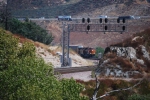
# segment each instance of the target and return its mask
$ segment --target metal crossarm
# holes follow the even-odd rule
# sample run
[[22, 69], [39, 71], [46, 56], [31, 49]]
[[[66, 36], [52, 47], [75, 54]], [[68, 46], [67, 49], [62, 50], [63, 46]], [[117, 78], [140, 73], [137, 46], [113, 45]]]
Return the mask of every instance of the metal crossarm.
[[117, 22], [117, 19], [92, 19], [88, 18], [86, 19], [72, 19], [72, 21], [63, 21], [63, 27], [62, 44], [62, 51], [61, 62], [61, 66], [64, 67], [71, 66], [71, 58], [69, 58], [69, 44], [70, 32], [88, 32], [86, 33], [91, 32], [118, 32], [122, 33], [127, 31], [127, 20], [125, 24], [123, 21]]
[[[126, 24], [114, 24], [110, 23], [112, 24], [69, 24], [67, 25], [71, 28], [69, 28], [70, 32], [88, 32], [86, 31], [93, 32], [126, 32], [127, 30], [126, 26], [128, 25]], [[90, 26], [90, 30], [87, 30], [87, 26], [89, 25]], [[107, 27], [107, 29], [104, 28]], [[122, 28], [125, 27], [125, 29]]]
[[[44, 20], [55, 21], [62, 22], [63, 27], [62, 42], [62, 48], [61, 65], [63, 67], [70, 66], [71, 64], [71, 59], [69, 57], [69, 45], [70, 37], [69, 39], [70, 32], [87, 32], [85, 33], [92, 32], [116, 32], [121, 33], [126, 32], [130, 32], [134, 31], [135, 32], [141, 30], [142, 30], [147, 27], [147, 29], [149, 25], [150, 27], [150, 16], [124, 16], [114, 17], [100, 16], [96, 18], [71, 18], [71, 16], [59, 16], [59, 18], [58, 19], [54, 18], [51, 19], [47, 18], [42, 19], [36, 18], [37, 19], [29, 18], [29, 20]], [[137, 29], [137, 26], [141, 26], [139, 27]], [[133, 30], [136, 29], [138, 30]]]

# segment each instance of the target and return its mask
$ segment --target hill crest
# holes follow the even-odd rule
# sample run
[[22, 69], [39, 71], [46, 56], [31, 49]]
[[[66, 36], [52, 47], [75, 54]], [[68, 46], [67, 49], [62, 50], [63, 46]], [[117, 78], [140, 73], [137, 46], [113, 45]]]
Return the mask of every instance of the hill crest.
[[60, 15], [82, 16], [90, 16], [107, 15], [111, 16], [118, 15], [148, 15], [150, 4], [149, 5], [149, 0], [101, 0], [103, 1], [95, 0], [9, 0], [8, 3], [9, 8], [11, 9], [14, 16], [21, 17], [43, 17], [44, 15], [45, 19], [47, 17], [53, 17], [53, 18]]

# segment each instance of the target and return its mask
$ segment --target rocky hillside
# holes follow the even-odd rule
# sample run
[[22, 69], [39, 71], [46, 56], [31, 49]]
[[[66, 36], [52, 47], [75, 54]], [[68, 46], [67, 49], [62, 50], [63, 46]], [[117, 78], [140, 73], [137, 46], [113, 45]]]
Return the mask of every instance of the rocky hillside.
[[108, 47], [105, 49], [104, 56], [100, 61], [97, 71], [96, 69], [96, 73], [100, 75], [101, 76], [105, 76], [126, 77], [132, 77], [137, 78], [145, 76], [150, 74], [150, 29], [148, 29], [140, 33], [134, 35], [133, 37], [122, 42]]
[[65, 15], [80, 16], [90, 16], [107, 15], [111, 16], [122, 15], [149, 15], [149, 6], [150, 8], [149, 0], [101, 0], [103, 1], [95, 0], [8, 0], [8, 5], [10, 9], [11, 9], [14, 16], [21, 17], [44, 17], [55, 17], [61, 15]]

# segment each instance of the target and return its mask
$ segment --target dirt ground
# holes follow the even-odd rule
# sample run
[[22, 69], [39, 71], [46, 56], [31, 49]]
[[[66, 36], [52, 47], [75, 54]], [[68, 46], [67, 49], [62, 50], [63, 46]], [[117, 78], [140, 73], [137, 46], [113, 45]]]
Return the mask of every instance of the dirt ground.
[[[48, 50], [45, 49], [40, 47], [36, 47], [36, 49], [37, 55], [44, 59], [45, 62], [49, 64], [53, 64], [51, 65], [55, 68], [61, 67], [61, 62], [60, 60], [62, 53], [61, 47], [57, 46], [50, 46]], [[88, 66], [94, 65], [97, 61], [88, 60], [83, 58], [79, 55], [73, 51], [70, 51], [69, 57], [71, 58], [72, 62], [72, 67], [75, 67]]]

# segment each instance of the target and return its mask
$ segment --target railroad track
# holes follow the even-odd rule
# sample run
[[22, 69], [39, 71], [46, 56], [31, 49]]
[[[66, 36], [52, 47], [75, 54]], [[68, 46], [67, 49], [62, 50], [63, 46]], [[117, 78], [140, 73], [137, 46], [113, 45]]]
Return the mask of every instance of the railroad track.
[[98, 66], [96, 65], [92, 65], [94, 66], [88, 66], [74, 67], [64, 67], [58, 68], [54, 68], [54, 74], [61, 73], [62, 74], [71, 73], [80, 72], [89, 71], [96, 70], [94, 69]]
[[100, 60], [102, 58], [85, 58], [83, 59], [92, 60]]

